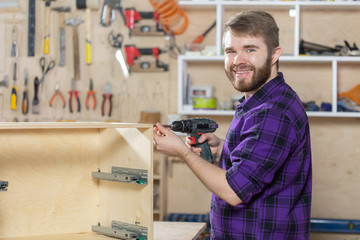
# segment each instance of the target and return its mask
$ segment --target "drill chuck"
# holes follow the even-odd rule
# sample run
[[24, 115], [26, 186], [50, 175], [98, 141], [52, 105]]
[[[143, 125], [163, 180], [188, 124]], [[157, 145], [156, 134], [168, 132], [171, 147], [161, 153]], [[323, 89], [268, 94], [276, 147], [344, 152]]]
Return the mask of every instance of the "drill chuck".
[[184, 122], [185, 121], [187, 120], [182, 120], [180, 121], [176, 121], [172, 122], [171, 126], [170, 124], [170, 129], [173, 131], [186, 133]]

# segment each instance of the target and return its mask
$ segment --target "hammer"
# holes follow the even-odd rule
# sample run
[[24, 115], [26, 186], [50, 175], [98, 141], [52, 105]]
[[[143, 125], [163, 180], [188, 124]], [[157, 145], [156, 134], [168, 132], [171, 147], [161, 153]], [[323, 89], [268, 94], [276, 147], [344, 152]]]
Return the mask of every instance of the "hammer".
[[70, 12], [72, 8], [68, 7], [55, 7], [51, 9], [58, 12], [59, 12], [59, 16], [60, 34], [60, 57], [59, 66], [65, 66], [65, 49], [65, 38], [66, 40], [65, 33], [65, 21], [64, 16], [65, 12]]
[[91, 33], [90, 35], [91, 27], [91, 11], [92, 9], [95, 10], [99, 8], [99, 5], [98, 0], [76, 0], [76, 3], [77, 9], [85, 9], [85, 13], [86, 31], [86, 37], [85, 41], [86, 51], [86, 64], [91, 64], [92, 62], [92, 52], [91, 45], [92, 47], [91, 38]]
[[74, 54], [73, 52], [74, 58], [74, 75], [75, 80], [80, 80], [80, 68], [79, 62], [80, 64], [79, 55], [79, 42], [78, 25], [84, 22], [82, 19], [73, 18], [65, 21], [66, 25], [71, 25], [73, 28], [73, 48]]
[[45, 36], [44, 37], [44, 46], [43, 53], [47, 55], [50, 51], [50, 31], [49, 27], [50, 19], [50, 9], [51, 1], [56, 1], [54, 0], [42, 0], [45, 1], [45, 19], [44, 32]]

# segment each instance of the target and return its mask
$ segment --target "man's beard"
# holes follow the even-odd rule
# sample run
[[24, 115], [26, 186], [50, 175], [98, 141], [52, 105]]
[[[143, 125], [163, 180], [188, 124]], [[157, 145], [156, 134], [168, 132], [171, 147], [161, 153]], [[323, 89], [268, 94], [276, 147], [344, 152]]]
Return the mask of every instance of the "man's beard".
[[[230, 67], [230, 71], [225, 70], [227, 76], [232, 84], [234, 88], [241, 92], [249, 92], [257, 90], [264, 85], [267, 81], [271, 74], [271, 64], [272, 58], [268, 57], [265, 63], [260, 68], [256, 68], [252, 65], [236, 65], [232, 64]], [[233, 73], [233, 69], [237, 68], [237, 70], [242, 69], [249, 69], [253, 71], [253, 76], [250, 82], [251, 83], [245, 84], [244, 80], [240, 79], [240, 81], [235, 82], [235, 77]]]

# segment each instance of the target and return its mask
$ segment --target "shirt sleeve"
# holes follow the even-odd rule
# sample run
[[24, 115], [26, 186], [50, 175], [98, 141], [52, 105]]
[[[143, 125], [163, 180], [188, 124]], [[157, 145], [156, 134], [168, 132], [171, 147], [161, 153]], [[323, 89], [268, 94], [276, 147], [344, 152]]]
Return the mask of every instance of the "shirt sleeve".
[[247, 116], [245, 122], [239, 126], [235, 126], [231, 135], [235, 139], [229, 140], [239, 143], [230, 154], [230, 159], [232, 166], [227, 170], [226, 177], [230, 186], [244, 203], [249, 202], [253, 196], [263, 191], [269, 183], [271, 183], [276, 173], [282, 166], [288, 157], [292, 147], [296, 139], [295, 131], [289, 118], [283, 112], [272, 109], [263, 109], [249, 116]]

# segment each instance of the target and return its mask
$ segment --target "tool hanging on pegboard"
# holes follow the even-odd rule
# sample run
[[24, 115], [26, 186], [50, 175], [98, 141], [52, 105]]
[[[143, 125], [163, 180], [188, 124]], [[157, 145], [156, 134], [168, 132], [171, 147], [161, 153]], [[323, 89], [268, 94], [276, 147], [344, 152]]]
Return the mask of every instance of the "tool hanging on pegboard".
[[[125, 18], [126, 22], [125, 23], [126, 25], [129, 29], [129, 36], [163, 36], [165, 33], [163, 29], [161, 27], [159, 21], [159, 16], [157, 12], [156, 11], [152, 12], [148, 12], [138, 11], [133, 7], [131, 8], [126, 8], [125, 11]], [[152, 20], [156, 21], [154, 26], [148, 25], [135, 25], [140, 21], [145, 19]]]
[[26, 115], [28, 114], [29, 106], [28, 89], [28, 72], [26, 69], [24, 72], [24, 88], [23, 92], [22, 107], [21, 106], [22, 112], [25, 116]]
[[12, 36], [11, 49], [10, 56], [13, 58], [15, 58], [19, 56], [18, 49], [18, 28], [15, 24], [12, 28]]
[[45, 1], [45, 12], [44, 29], [44, 39], [43, 50], [43, 54], [48, 55], [50, 52], [50, 10], [51, 2], [57, 0], [42, 0]]
[[76, 3], [77, 9], [85, 9], [85, 22], [86, 26], [85, 51], [86, 55], [85, 60], [88, 65], [92, 63], [92, 50], [91, 31], [91, 10], [96, 10], [99, 8], [99, 4], [98, 0], [76, 0]]
[[104, 2], [101, 15], [100, 24], [100, 25], [105, 27], [110, 26], [115, 19], [115, 15], [117, 9], [118, 10], [125, 24], [125, 17], [123, 13], [122, 6], [122, 0], [104, 0]]
[[40, 81], [37, 76], [36, 78], [35, 76], [34, 83], [34, 97], [32, 101], [32, 113], [35, 114], [40, 114], [40, 103], [38, 95], [39, 93], [39, 89]]
[[88, 111], [91, 107], [94, 111], [95, 109], [97, 105], [97, 104], [94, 88], [93, 84], [93, 80], [91, 79], [90, 78], [89, 89], [87, 92], [86, 103], [86, 107]]
[[71, 82], [71, 90], [69, 92], [69, 109], [70, 113], [73, 113], [75, 109], [74, 110], [73, 103], [73, 98], [76, 102], [75, 101], [74, 106], [77, 106], [77, 112], [80, 113], [81, 109], [80, 99], [79, 97], [79, 93], [77, 89], [76, 91], [76, 86], [75, 79], [72, 79]]
[[35, 27], [36, 19], [35, 21], [36, 7], [36, 0], [29, 0], [28, 11], [28, 55], [29, 57], [33, 57], [35, 54]]
[[108, 36], [108, 40], [110, 45], [114, 48], [116, 49], [115, 55], [116, 59], [120, 65], [121, 68], [124, 76], [126, 78], [130, 77], [129, 76], [129, 72], [126, 65], [124, 57], [122, 51], [123, 35], [120, 33], [115, 34], [113, 31], [111, 31]]
[[[102, 106], [101, 110], [102, 116], [105, 116], [107, 112], [107, 116], [110, 117], [111, 117], [112, 111], [112, 96], [113, 96], [111, 92], [111, 86], [110, 82], [106, 82], [105, 89], [103, 96]], [[106, 112], [106, 108], [107, 110]]]
[[[132, 72], [163, 72], [168, 71], [168, 65], [163, 63], [159, 60], [159, 54], [166, 52], [165, 50], [161, 50], [161, 49], [157, 47], [151, 48], [138, 48], [134, 45], [125, 45], [126, 60], [128, 65], [129, 65], [129, 71]], [[135, 62], [134, 60], [138, 59], [139, 57], [144, 56], [142, 55], [154, 56], [155, 60], [154, 62], [146, 61]]]
[[10, 109], [12, 110], [16, 110], [17, 108], [17, 87], [16, 82], [17, 78], [18, 66], [17, 60], [15, 60], [13, 64], [13, 86], [11, 91], [10, 100]]
[[84, 21], [81, 19], [73, 18], [68, 20], [67, 21], [66, 19], [65, 24], [73, 27], [73, 53], [74, 73], [74, 79], [76, 80], [80, 80], [80, 65], [79, 46], [79, 32], [78, 28], [79, 24], [83, 23]]
[[70, 7], [55, 7], [51, 10], [58, 12], [59, 16], [59, 33], [60, 31], [59, 38], [60, 56], [59, 66], [63, 67], [64, 65], [65, 67], [66, 55], [66, 41], [65, 22], [65, 13], [72, 11]]

